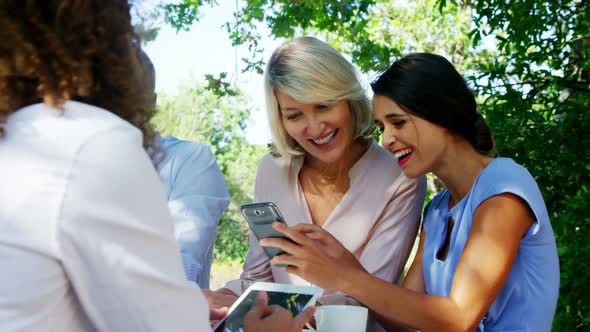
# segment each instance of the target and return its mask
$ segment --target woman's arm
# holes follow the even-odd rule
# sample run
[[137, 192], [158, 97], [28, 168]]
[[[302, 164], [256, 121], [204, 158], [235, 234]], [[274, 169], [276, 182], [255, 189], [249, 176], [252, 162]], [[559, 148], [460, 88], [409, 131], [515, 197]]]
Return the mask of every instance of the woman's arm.
[[[287, 271], [298, 275], [322, 287], [336, 288], [352, 296], [388, 320], [426, 332], [431, 331], [473, 331], [498, 294], [507, 279], [518, 251], [521, 238], [526, 234], [534, 219], [526, 203], [513, 194], [501, 194], [488, 199], [479, 206], [475, 213], [470, 235], [456, 271], [449, 297], [432, 296], [421, 293], [414, 289], [408, 289], [393, 285], [356, 268], [344, 265], [323, 253], [311, 240], [291, 229], [276, 227], [299, 244], [294, 244], [278, 239], [265, 239], [265, 245], [279, 246], [293, 256], [278, 256], [273, 259], [273, 264], [288, 264]], [[414, 280], [414, 286], [419, 286], [419, 282]]]
[[343, 278], [343, 289], [367, 304], [379, 307], [376, 311], [397, 322], [414, 327], [422, 331], [473, 331], [500, 291], [510, 272], [519, 247], [520, 241], [532, 223], [533, 217], [527, 205], [519, 198], [510, 194], [502, 194], [491, 198], [482, 203], [475, 213], [470, 235], [457, 268], [449, 297], [430, 296], [388, 285], [380, 285], [378, 280], [369, 281], [366, 276], [356, 276], [351, 279], [367, 282], [364, 290], [359, 291], [358, 287], [351, 287], [351, 283], [346, 282], [347, 278]]
[[[420, 293], [425, 293], [425, 288], [422, 264], [423, 252], [425, 237], [425, 230], [422, 228], [420, 235], [419, 245], [414, 259], [402, 284], [402, 287]], [[407, 328], [398, 323], [392, 321], [386, 317], [376, 312], [372, 312], [377, 318], [382, 327], [383, 327], [388, 331], [415, 331], [415, 329]]]
[[425, 293], [425, 286], [424, 282], [423, 269], [422, 265], [423, 257], [424, 244], [426, 236], [425, 230], [422, 228], [420, 235], [419, 245], [414, 259], [402, 284], [402, 287], [412, 290], [419, 293]]

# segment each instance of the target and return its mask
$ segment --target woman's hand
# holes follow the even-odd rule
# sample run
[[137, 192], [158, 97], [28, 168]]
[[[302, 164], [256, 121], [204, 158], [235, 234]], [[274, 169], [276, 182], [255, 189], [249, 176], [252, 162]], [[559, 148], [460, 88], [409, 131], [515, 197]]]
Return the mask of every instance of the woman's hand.
[[273, 223], [273, 228], [289, 237], [293, 242], [278, 238], [266, 238], [260, 241], [261, 246], [276, 247], [280, 248], [291, 255], [276, 256], [272, 259], [271, 264], [287, 264], [286, 271], [297, 275], [314, 284], [326, 289], [332, 289], [336, 288], [336, 282], [340, 280], [340, 271], [351, 269], [364, 270], [358, 261], [342, 244], [326, 231], [319, 227], [314, 225], [300, 224], [293, 227], [289, 227], [282, 223]]
[[233, 292], [225, 288], [221, 288], [221, 289], [214, 291], [207, 289], [202, 289], [202, 293], [206, 298], [208, 302], [210, 309], [210, 322], [211, 326], [215, 325], [217, 322], [226, 316], [229, 308], [239, 298]]
[[327, 255], [340, 261], [346, 265], [354, 266], [359, 269], [364, 270], [364, 269], [356, 257], [350, 252], [331, 234], [319, 226], [310, 224], [299, 224], [291, 228], [294, 230], [304, 234], [309, 238], [315, 240], [319, 246]]
[[312, 318], [315, 311], [315, 307], [310, 307], [301, 312], [297, 317], [293, 318], [290, 312], [278, 305], [267, 306], [268, 298], [266, 292], [261, 292], [258, 295], [252, 308], [244, 319], [244, 328], [246, 332], [260, 332], [275, 331], [296, 332], [300, 332], [308, 321]]

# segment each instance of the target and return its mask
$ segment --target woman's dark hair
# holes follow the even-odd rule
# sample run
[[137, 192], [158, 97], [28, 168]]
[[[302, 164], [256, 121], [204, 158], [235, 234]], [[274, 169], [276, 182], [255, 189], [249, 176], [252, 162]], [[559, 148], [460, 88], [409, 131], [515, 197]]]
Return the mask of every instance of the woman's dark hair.
[[475, 99], [462, 76], [457, 72], [453, 65], [442, 56], [428, 53], [415, 53], [406, 56], [395, 62], [371, 84], [374, 94], [384, 96], [389, 98], [405, 110], [410, 113], [442, 127], [465, 138], [477, 151], [485, 155], [491, 154], [493, 148], [493, 141], [490, 129], [481, 115], [477, 111], [477, 107]]
[[9, 115], [25, 106], [41, 102], [57, 107], [69, 100], [76, 100], [103, 108], [130, 122], [143, 132], [145, 147], [151, 144], [153, 135], [148, 123], [154, 111], [153, 94], [146, 90], [142, 83], [144, 75], [142, 66], [138, 63], [139, 41], [131, 24], [128, 0], [0, 0], [0, 136], [2, 135], [1, 126]]

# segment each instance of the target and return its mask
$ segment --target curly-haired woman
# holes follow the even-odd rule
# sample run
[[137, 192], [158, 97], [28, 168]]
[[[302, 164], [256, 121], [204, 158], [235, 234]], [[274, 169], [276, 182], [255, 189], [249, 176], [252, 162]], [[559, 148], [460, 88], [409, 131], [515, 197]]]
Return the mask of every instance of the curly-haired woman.
[[[207, 305], [199, 290], [185, 281], [162, 187], [144, 147], [151, 146], [152, 138], [148, 125], [153, 109], [153, 95], [142, 84], [144, 73], [138, 61], [138, 41], [130, 23], [128, 0], [0, 0], [0, 179], [0, 269], [2, 276], [0, 287], [0, 331], [204, 331], [209, 329]], [[260, 307], [248, 321], [253, 330], [263, 330], [266, 323], [260, 318], [278, 310]], [[274, 327], [278, 330], [292, 330], [299, 321], [283, 314]]]

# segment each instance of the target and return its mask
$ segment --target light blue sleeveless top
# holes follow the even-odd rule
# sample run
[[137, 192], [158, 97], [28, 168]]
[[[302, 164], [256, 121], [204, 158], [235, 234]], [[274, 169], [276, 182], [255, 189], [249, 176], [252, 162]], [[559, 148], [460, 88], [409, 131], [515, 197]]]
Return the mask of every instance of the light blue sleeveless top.
[[[511, 193], [518, 196], [528, 203], [536, 218], [535, 222], [521, 241], [517, 256], [508, 279], [477, 329], [478, 332], [498, 331], [523, 332], [541, 332], [550, 331], [556, 307], [559, 287], [559, 263], [554, 235], [543, 199], [537, 184], [527, 170], [509, 158], [495, 158], [479, 175], [468, 194], [449, 211], [450, 193], [446, 190], [437, 195], [426, 207], [424, 219], [424, 226], [426, 237], [423, 255], [423, 269], [426, 291], [430, 295], [449, 296], [455, 271], [470, 233], [474, 212], [481, 203], [492, 196], [504, 193]], [[450, 240], [449, 252], [444, 262], [435, 257], [445, 241], [449, 216], [455, 221]]]

